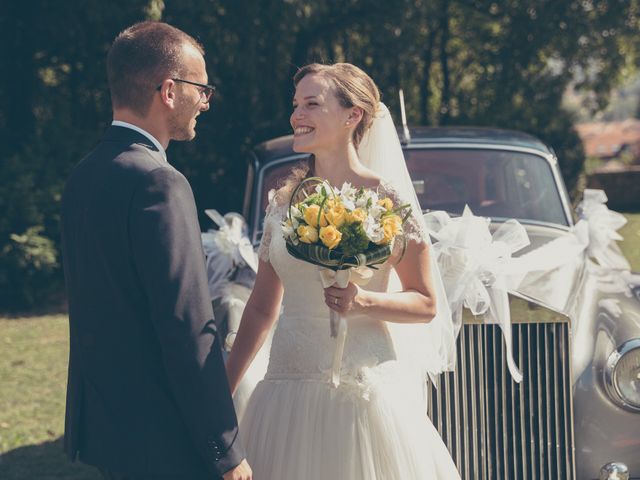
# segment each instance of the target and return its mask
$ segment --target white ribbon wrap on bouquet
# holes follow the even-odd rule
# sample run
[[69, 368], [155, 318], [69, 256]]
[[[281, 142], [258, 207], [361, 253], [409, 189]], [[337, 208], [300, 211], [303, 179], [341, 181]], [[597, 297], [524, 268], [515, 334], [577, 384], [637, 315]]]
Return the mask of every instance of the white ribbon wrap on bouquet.
[[[365, 267], [361, 267], [335, 271], [328, 269], [321, 268], [320, 273], [321, 281], [324, 288], [335, 286], [339, 288], [345, 288], [351, 282], [361, 285], [365, 285], [369, 281], [373, 274], [372, 269]], [[332, 384], [336, 387], [340, 384], [340, 374], [344, 349], [347, 333], [347, 321], [337, 312], [330, 309], [330, 331], [331, 337], [336, 337], [336, 347], [332, 364], [331, 377]]]
[[431, 212], [424, 216], [431, 234], [436, 240], [433, 249], [440, 268], [457, 332], [461, 328], [463, 307], [469, 308], [474, 315], [484, 315], [485, 322], [498, 324], [502, 331], [506, 349], [508, 367], [514, 381], [519, 383], [522, 379], [522, 374], [513, 358], [510, 314], [508, 292], [515, 289], [527, 272], [518, 266], [513, 254], [531, 243], [523, 226], [515, 220], [509, 220], [501, 225], [492, 235], [489, 229], [490, 219], [474, 216], [467, 206], [461, 217], [452, 218], [445, 212]]

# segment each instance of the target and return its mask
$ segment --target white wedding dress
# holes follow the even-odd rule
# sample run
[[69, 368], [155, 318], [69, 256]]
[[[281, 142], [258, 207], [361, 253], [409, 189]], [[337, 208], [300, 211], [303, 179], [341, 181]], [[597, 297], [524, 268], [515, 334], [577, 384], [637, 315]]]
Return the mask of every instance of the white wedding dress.
[[[424, 384], [419, 373], [414, 373], [397, 359], [386, 323], [363, 316], [347, 316], [348, 334], [344, 351], [339, 387], [329, 381], [337, 341], [329, 335], [329, 310], [325, 303], [318, 267], [295, 259], [287, 252], [280, 225], [287, 208], [273, 204], [268, 208], [263, 239], [259, 251], [260, 258], [271, 263], [284, 285], [283, 311], [274, 333], [266, 377], [257, 384], [241, 420], [240, 431], [247, 450], [247, 458], [257, 480], [414, 480], [458, 479], [459, 475], [447, 449], [427, 415]], [[392, 267], [388, 261], [377, 270], [365, 288], [374, 291], [386, 291]], [[424, 241], [424, 233], [414, 217], [404, 225], [409, 240]], [[378, 193], [395, 198], [395, 191], [383, 184]]]

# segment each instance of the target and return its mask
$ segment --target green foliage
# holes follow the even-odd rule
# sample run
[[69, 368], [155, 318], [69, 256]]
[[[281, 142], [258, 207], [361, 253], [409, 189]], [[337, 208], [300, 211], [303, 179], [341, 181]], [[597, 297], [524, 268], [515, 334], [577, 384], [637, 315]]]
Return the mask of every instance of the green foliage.
[[340, 248], [344, 255], [349, 256], [355, 255], [364, 251], [367, 249], [370, 243], [361, 222], [354, 222], [352, 223], [344, 223], [339, 229], [342, 235], [340, 243]]
[[44, 226], [34, 226], [29, 228], [22, 234], [10, 234], [10, 240], [0, 252], [0, 284], [2, 288], [0, 299], [4, 304], [17, 303], [31, 307], [38, 305], [38, 301], [47, 298], [47, 294], [51, 293], [53, 274], [58, 266], [57, 253], [54, 243], [51, 239], [42, 236]]
[[191, 0], [70, 0], [63, 2], [0, 2], [0, 64], [8, 66], [0, 81], [0, 241], [1, 260], [0, 291], [13, 284], [32, 293], [18, 296], [15, 292], [0, 298], [0, 309], [16, 308], [46, 301], [38, 284], [62, 285], [58, 253], [55, 264], [41, 259], [55, 256], [29, 254], [11, 238], [29, 233], [33, 246], [42, 241], [37, 251], [59, 250], [59, 202], [64, 182], [71, 168], [92, 148], [112, 118], [105, 71], [105, 55], [115, 35], [129, 24], [148, 18], [165, 20], [196, 36], [205, 47], [210, 81], [219, 87], [209, 112], [199, 118], [197, 141], [172, 144], [168, 152], [171, 162], [190, 179], [200, 211], [212, 206], [223, 212], [240, 209], [245, 182], [247, 151], [255, 143], [290, 132], [292, 76], [296, 68], [312, 61], [348, 61], [363, 67], [376, 81], [391, 112], [398, 113], [397, 89], [404, 87], [410, 124], [443, 125], [480, 125], [519, 129], [538, 136], [555, 148], [570, 190], [582, 168], [584, 154], [569, 114], [562, 110], [561, 99], [568, 84], [577, 79], [576, 88], [594, 92], [594, 109], [606, 104], [608, 90], [638, 57], [638, 0], [537, 0], [523, 3], [519, 0], [338, 0], [219, 0], [213, 1]]
[[640, 272], [640, 213], [628, 213], [624, 215], [628, 222], [619, 232], [624, 239], [619, 245], [624, 256], [628, 259], [631, 266], [631, 271], [636, 272]]
[[27, 308], [44, 305], [50, 299], [49, 295], [60, 290], [61, 282], [59, 271], [58, 248], [54, 239], [58, 237], [56, 225], [58, 218], [56, 199], [49, 188], [36, 188], [37, 180], [45, 175], [45, 169], [27, 148], [21, 153], [5, 159], [4, 163], [0, 164], [0, 178], [8, 180], [0, 183], [0, 210], [3, 214], [0, 218], [0, 305], [6, 309]]
[[0, 310], [11, 311], [44, 306], [60, 293], [63, 284], [59, 251], [59, 204], [65, 179], [71, 169], [99, 139], [111, 116], [105, 68], [106, 51], [116, 34], [128, 25], [144, 18], [144, 10], [150, 2], [120, 0], [109, 2], [74, 0], [54, 3], [43, 0], [31, 2], [0, 2], [0, 63], [9, 66], [0, 78], [0, 250]]
[[326, 192], [325, 190], [325, 194], [321, 193], [315, 193], [308, 196], [302, 203], [307, 206], [312, 205], [316, 205], [321, 206], [325, 203], [327, 196], [326, 197]]

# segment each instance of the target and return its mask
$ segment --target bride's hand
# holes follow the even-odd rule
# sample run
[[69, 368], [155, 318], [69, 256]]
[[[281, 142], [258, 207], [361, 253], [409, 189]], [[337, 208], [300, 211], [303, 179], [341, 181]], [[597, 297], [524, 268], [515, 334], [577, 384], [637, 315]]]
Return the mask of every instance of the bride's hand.
[[357, 309], [361, 307], [361, 299], [363, 292], [359, 286], [349, 281], [349, 284], [344, 288], [333, 286], [325, 288], [325, 302], [330, 309], [343, 314]]

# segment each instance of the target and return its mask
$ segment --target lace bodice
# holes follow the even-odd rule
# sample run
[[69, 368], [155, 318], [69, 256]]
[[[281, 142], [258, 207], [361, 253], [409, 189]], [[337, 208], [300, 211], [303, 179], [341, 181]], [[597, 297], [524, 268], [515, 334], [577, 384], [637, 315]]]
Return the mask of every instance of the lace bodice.
[[[267, 377], [272, 379], [283, 378], [325, 378], [332, 365], [336, 339], [330, 337], [329, 319], [330, 311], [324, 302], [324, 293], [318, 267], [296, 259], [287, 252], [280, 224], [286, 216], [287, 205], [278, 205], [273, 201], [267, 210], [262, 241], [259, 250], [260, 259], [271, 263], [284, 286], [283, 311], [274, 334]], [[342, 364], [342, 382], [348, 384], [350, 380], [361, 378], [364, 372], [396, 358], [392, 343], [385, 322], [354, 314], [347, 316], [348, 334]], [[377, 269], [365, 289], [372, 291], [386, 291], [391, 273], [393, 258]], [[414, 212], [404, 225], [405, 234], [409, 240], [420, 242], [425, 241], [425, 234]], [[391, 197], [396, 205], [403, 203], [395, 191], [383, 183], [379, 188], [379, 195]]]

